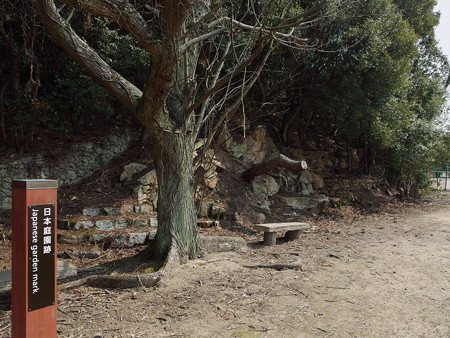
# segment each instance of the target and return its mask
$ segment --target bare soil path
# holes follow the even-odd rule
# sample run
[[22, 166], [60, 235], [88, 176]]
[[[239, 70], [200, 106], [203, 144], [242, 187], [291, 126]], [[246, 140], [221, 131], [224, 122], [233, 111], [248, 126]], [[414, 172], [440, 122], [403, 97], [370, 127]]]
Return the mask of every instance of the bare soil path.
[[[58, 329], [60, 337], [450, 337], [450, 194], [446, 193], [440, 199], [425, 207], [412, 207], [371, 216], [358, 216], [342, 221], [317, 221], [312, 229], [302, 235], [300, 240], [269, 247], [253, 244], [239, 252], [212, 254], [181, 266], [172, 277], [167, 279], [161, 287], [155, 289], [111, 290], [80, 288], [59, 294]], [[9, 311], [0, 311], [0, 337], [9, 337]], [[279, 270], [260, 266], [288, 263], [299, 268]]]

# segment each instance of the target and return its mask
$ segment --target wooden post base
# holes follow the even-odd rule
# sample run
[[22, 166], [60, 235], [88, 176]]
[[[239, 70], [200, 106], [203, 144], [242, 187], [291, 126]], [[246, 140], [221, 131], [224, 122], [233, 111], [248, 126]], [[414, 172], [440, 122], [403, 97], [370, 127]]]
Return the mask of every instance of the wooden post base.
[[57, 245], [56, 241], [57, 207], [57, 190], [58, 180], [13, 180], [12, 185], [12, 301], [12, 338], [57, 338], [57, 332], [56, 267]]

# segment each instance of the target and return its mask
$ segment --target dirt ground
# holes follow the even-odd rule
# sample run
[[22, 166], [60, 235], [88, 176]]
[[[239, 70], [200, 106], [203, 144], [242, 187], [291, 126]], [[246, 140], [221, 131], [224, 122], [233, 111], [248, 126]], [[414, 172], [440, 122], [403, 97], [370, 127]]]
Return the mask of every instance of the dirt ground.
[[[58, 337], [353, 337], [450, 337], [450, 193], [445, 193], [438, 198], [423, 204], [388, 209], [378, 214], [365, 216], [356, 214], [340, 220], [320, 219], [312, 222], [312, 229], [303, 233], [300, 240], [267, 247], [257, 244], [261, 237], [246, 238], [249, 245], [239, 252], [211, 254], [183, 265], [159, 287], [154, 289], [145, 288], [122, 290], [108, 290], [83, 287], [60, 293], [58, 301]], [[0, 311], [0, 337], [10, 337], [10, 311], [3, 307]], [[276, 264], [284, 264], [295, 269], [276, 270], [270, 267]]]

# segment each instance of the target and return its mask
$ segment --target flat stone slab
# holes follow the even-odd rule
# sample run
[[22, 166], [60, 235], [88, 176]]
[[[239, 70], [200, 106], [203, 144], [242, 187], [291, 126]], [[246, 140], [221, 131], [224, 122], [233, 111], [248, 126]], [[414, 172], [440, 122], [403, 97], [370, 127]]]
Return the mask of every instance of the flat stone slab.
[[294, 222], [286, 222], [284, 223], [272, 223], [260, 224], [256, 224], [253, 226], [255, 230], [257, 230], [265, 232], [274, 232], [289, 231], [302, 230], [309, 229], [310, 225], [306, 223]]
[[[64, 261], [57, 261], [57, 279], [61, 279], [77, 275], [77, 269], [74, 265]], [[10, 270], [5, 270], [7, 271], [0, 271], [0, 292], [7, 291], [11, 289], [11, 279], [12, 279]]]

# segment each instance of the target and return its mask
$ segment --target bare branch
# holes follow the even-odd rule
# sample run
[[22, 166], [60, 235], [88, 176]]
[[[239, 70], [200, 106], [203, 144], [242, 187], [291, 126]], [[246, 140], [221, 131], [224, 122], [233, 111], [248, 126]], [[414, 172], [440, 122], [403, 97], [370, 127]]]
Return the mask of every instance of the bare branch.
[[[239, 95], [224, 111], [221, 115], [219, 119], [215, 124], [215, 127], [210, 136], [207, 143], [203, 149], [208, 149], [211, 143], [215, 136], [219, 131], [222, 127], [225, 120], [229, 119], [232, 114], [234, 114], [239, 107], [242, 103], [242, 98], [246, 96], [255, 83], [259, 77], [263, 69], [266, 64], [269, 57], [272, 52], [274, 47], [273, 43], [271, 43], [264, 55], [257, 69], [253, 73], [250, 79], [243, 85], [239, 91]], [[233, 96], [227, 98], [228, 100], [233, 99]], [[212, 112], [208, 115], [212, 116]]]
[[186, 34], [187, 35], [188, 35], [194, 30], [204, 23], [211, 17], [217, 13], [220, 8], [224, 6], [223, 5], [229, 1], [230, 0], [224, 0], [221, 2], [209, 11], [209, 12], [191, 26]]
[[[211, 83], [207, 83], [207, 88], [210, 89], [215, 86], [219, 78], [221, 72], [225, 64], [226, 56], [228, 55], [231, 45], [231, 41], [228, 41], [228, 42], [225, 47], [223, 52], [222, 57], [212, 75]], [[196, 138], [199, 132], [201, 127], [201, 126], [204, 122], [204, 116], [209, 102], [209, 98], [205, 100], [204, 101], [201, 107], [199, 115], [198, 115], [195, 129], [194, 134]]]
[[[275, 39], [280, 39], [285, 42], [288, 39], [295, 41], [294, 45], [298, 46], [298, 44], [307, 41], [307, 39], [302, 39], [292, 33], [295, 32], [294, 28], [299, 28], [303, 26], [309, 25], [314, 22], [317, 17], [320, 13], [320, 9], [326, 4], [326, 1], [321, 1], [298, 16], [286, 19], [276, 26], [266, 26], [258, 20], [259, 25], [253, 25], [247, 24], [233, 18], [227, 17], [228, 16], [221, 17], [209, 23], [208, 26], [211, 30], [212, 27], [221, 25], [225, 22], [229, 22], [234, 29], [239, 29], [252, 31], [261, 33], [262, 34], [267, 34], [271, 33]], [[282, 33], [287, 29], [291, 30], [287, 33]]]
[[[237, 28], [267, 34], [271, 33], [274, 37], [287, 38], [294, 38], [293, 31], [292, 29], [290, 33], [282, 33], [280, 30], [288, 28], [297, 27], [303, 24], [304, 25], [310, 23], [311, 21], [300, 22], [296, 24], [292, 23], [288, 25], [273, 27], [269, 27], [257, 26], [246, 24], [232, 18], [228, 17], [222, 17], [214, 21], [209, 24], [209, 27], [213, 27], [219, 25], [223, 22], [229, 22]], [[307, 39], [302, 39], [305, 40]]]
[[189, 41], [180, 47], [180, 53], [183, 53], [192, 46], [203, 41], [211, 38], [223, 33], [227, 31], [227, 28], [223, 27], [200, 36], [193, 39]]
[[267, 43], [268, 37], [261, 37], [258, 41], [255, 49], [251, 55], [244, 61], [236, 67], [234, 71], [228, 73], [219, 80], [217, 81], [216, 85], [211, 88], [198, 100], [188, 108], [185, 114], [185, 118], [188, 118], [192, 113], [197, 108], [210, 98], [212, 94], [216, 92], [226, 85], [232, 78], [236, 76], [255, 60], [260, 54], [263, 50], [266, 43]]
[[89, 45], [75, 33], [71, 27], [58, 13], [53, 0], [37, 0], [37, 7], [50, 35], [66, 52], [69, 55], [79, 64], [99, 83], [109, 91], [122, 103], [131, 108], [135, 108], [142, 95], [142, 92], [108, 65]]
[[161, 53], [158, 40], [152, 33], [152, 31], [140, 14], [129, 1], [107, 0], [98, 0], [94, 1], [86, 0], [59, 0], [62, 2], [68, 4], [81, 11], [106, 18], [107, 18], [115, 22], [125, 29], [151, 56], [160, 56]]
[[303, 22], [311, 20], [311, 19], [316, 17], [319, 13], [320, 8], [324, 6], [327, 2], [325, 0], [318, 3], [299, 15], [295, 17], [289, 18], [283, 21], [279, 26], [281, 27], [287, 25], [297, 24]]

